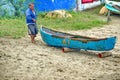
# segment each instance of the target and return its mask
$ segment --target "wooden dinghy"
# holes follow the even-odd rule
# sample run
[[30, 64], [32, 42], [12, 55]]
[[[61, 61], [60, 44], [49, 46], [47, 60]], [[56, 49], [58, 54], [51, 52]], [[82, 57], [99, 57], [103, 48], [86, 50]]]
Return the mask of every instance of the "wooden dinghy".
[[113, 37], [103, 38], [97, 39], [99, 38], [94, 38], [83, 36], [70, 34], [57, 31], [53, 30], [43, 27], [41, 27], [40, 32], [43, 40], [47, 45], [51, 46], [64, 48], [75, 49], [89, 50], [100, 51], [108, 51], [113, 49], [115, 45], [116, 41], [116, 37], [115, 36]]
[[111, 12], [118, 14], [120, 14], [120, 2], [110, 1], [110, 2], [105, 4], [105, 7]]
[[105, 4], [105, 7], [109, 10], [107, 16], [107, 21], [108, 23], [111, 19], [110, 16], [111, 12], [116, 14], [120, 14], [120, 2], [113, 1], [109, 1], [109, 2]]

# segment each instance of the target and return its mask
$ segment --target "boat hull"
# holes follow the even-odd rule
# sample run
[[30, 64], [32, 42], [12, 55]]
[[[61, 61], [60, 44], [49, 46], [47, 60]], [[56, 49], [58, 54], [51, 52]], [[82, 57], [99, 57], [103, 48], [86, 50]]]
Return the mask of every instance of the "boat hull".
[[54, 36], [53, 34], [50, 34], [46, 32], [41, 28], [40, 30], [41, 36], [43, 41], [50, 46], [59, 47], [63, 47], [61, 48], [65, 47], [73, 49], [81, 49], [88, 50], [103, 51], [108, 51], [113, 49], [115, 45], [116, 39], [116, 37], [111, 37], [103, 39], [90, 41], [86, 41], [74, 40], [70, 38], [65, 37], [67, 38], [62, 38], [58, 36]]

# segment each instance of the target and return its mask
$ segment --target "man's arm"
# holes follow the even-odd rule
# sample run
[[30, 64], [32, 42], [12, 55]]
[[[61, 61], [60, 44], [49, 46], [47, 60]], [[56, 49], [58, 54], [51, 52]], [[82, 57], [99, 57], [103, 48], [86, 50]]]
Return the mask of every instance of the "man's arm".
[[31, 16], [29, 11], [26, 11], [26, 18], [29, 20], [33, 20], [35, 22], [37, 21], [33, 18]]
[[33, 18], [32, 17], [33, 22], [35, 22], [37, 21]]

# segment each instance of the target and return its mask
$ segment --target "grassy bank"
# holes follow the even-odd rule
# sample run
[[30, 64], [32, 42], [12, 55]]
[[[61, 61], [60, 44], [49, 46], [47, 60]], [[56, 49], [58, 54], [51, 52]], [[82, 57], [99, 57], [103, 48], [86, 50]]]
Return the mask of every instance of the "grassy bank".
[[4, 18], [0, 19], [0, 37], [8, 37], [17, 38], [21, 38], [23, 35], [24, 37], [27, 31], [27, 30], [25, 22], [25, 18], [21, 17], [23, 18]]
[[[100, 19], [98, 15], [99, 9], [100, 8], [95, 8], [97, 9], [81, 12], [76, 12], [78, 13], [73, 12], [69, 12], [72, 14], [73, 18], [67, 18], [55, 19], [45, 18], [40, 15], [38, 17], [38, 25], [43, 25], [53, 29], [68, 30], [75, 30], [86, 29], [90, 29], [94, 27], [99, 27], [105, 24], [105, 22]], [[9, 37], [7, 36], [14, 38], [19, 38], [25, 36], [27, 33], [27, 28], [25, 22], [25, 17], [20, 17], [18, 18], [1, 18], [0, 21], [0, 37], [5, 37], [5, 36]], [[40, 26], [39, 27], [40, 29]]]
[[38, 23], [48, 27], [51, 28], [56, 29], [71, 30], [75, 30], [86, 29], [90, 29], [94, 27], [99, 27], [104, 24], [105, 24], [105, 22], [99, 19], [97, 15], [91, 14], [88, 13], [90, 12], [79, 12], [77, 13], [71, 13], [73, 16], [73, 18], [66, 18], [56, 19], [52, 19], [44, 18], [39, 20], [41, 21], [38, 21]]

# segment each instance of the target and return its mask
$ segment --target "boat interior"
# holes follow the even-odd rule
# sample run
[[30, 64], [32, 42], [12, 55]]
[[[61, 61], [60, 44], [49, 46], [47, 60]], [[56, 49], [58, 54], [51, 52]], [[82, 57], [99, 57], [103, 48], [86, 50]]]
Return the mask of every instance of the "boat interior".
[[85, 42], [90, 41], [94, 41], [105, 40], [107, 38], [100, 38], [102, 39], [88, 37], [85, 36], [75, 35], [67, 33], [61, 32], [55, 30], [49, 29], [45, 27], [41, 27], [43, 28], [41, 29], [47, 33], [51, 34], [53, 37], [62, 38], [67, 38], [75, 40], [79, 40]]

